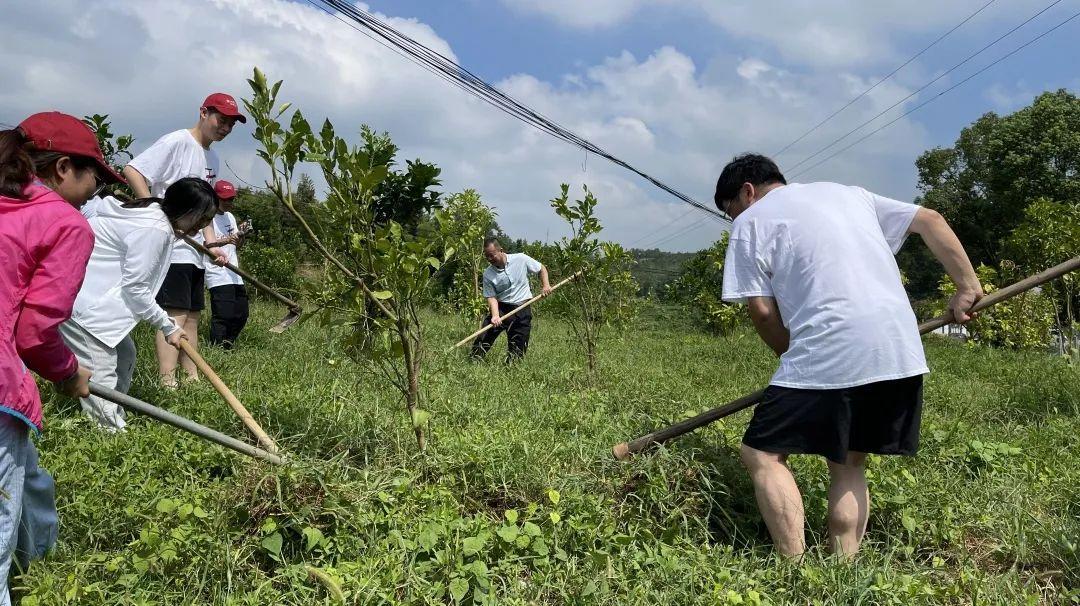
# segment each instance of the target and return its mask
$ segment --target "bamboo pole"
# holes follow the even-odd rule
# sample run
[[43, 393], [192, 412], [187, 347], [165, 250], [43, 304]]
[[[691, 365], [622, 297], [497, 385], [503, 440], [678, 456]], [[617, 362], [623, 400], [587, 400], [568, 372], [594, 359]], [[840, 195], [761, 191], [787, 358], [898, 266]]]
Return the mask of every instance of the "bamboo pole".
[[[624, 460], [652, 445], [662, 443], [759, 403], [763, 398], [764, 390], [760, 390], [719, 407], [709, 410], [689, 419], [678, 422], [630, 441], [618, 444], [611, 449], [616, 460]], [[971, 308], [970, 313], [979, 311], [1006, 300], [1080, 268], [1080, 256], [1074, 258], [994, 292], [984, 297]], [[926, 334], [953, 322], [954, 318], [951, 312], [947, 312], [943, 315], [918, 325], [920, 334]]]
[[127, 410], [139, 413], [245, 455], [277, 465], [283, 464], [283, 459], [279, 456], [243, 442], [197, 423], [186, 418], [152, 405], [121, 392], [90, 382], [90, 393], [98, 397], [111, 401]]
[[244, 424], [256, 437], [259, 442], [268, 451], [276, 454], [279, 450], [276, 444], [253, 418], [247, 410], [204, 359], [186, 339], [180, 339], [180, 349], [192, 359], [200, 371], [205, 374], [214, 387], [241, 419]]
[[[450, 348], [451, 351], [472, 340], [493, 328], [494, 324], [488, 324], [460, 341]], [[511, 317], [548, 295], [540, 294], [530, 299], [502, 317], [503, 320]], [[582, 269], [571, 276], [561, 281], [552, 287], [551, 292], [578, 278], [584, 273], [585, 269]]]

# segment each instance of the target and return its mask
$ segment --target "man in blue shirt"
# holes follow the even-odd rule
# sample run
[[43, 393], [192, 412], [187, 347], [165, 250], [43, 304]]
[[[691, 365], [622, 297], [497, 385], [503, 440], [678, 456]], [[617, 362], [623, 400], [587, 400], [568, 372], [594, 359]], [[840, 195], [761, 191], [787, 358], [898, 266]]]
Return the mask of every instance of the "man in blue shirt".
[[482, 292], [488, 303], [489, 315], [485, 318], [484, 325], [491, 323], [494, 327], [478, 337], [473, 343], [472, 356], [480, 358], [485, 355], [502, 332], [507, 331], [508, 347], [507, 363], [524, 356], [527, 349], [531, 328], [531, 309], [525, 308], [504, 323], [502, 318], [533, 297], [529, 282], [529, 273], [540, 273], [543, 295], [551, 293], [547, 269], [538, 261], [523, 253], [509, 254], [504, 252], [497, 238], [485, 239], [483, 255], [491, 265], [484, 271]]

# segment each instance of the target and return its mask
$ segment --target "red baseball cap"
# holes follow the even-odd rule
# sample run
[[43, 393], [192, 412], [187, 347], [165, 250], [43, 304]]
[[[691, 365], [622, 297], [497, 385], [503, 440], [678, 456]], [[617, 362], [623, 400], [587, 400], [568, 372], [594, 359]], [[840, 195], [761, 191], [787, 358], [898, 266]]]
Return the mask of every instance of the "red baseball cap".
[[226, 116], [235, 118], [242, 123], [246, 123], [246, 117], [239, 112], [237, 103], [232, 96], [224, 93], [213, 93], [206, 98], [201, 107], [213, 109]]
[[39, 113], [32, 115], [19, 124], [19, 128], [37, 151], [52, 151], [85, 157], [95, 160], [106, 179], [116, 183], [128, 183], [105, 160], [96, 136], [89, 126], [73, 116], [59, 112], [54, 111]]
[[234, 198], [237, 194], [235, 187], [231, 182], [224, 180], [217, 180], [214, 185], [214, 190], [218, 197], [226, 200]]

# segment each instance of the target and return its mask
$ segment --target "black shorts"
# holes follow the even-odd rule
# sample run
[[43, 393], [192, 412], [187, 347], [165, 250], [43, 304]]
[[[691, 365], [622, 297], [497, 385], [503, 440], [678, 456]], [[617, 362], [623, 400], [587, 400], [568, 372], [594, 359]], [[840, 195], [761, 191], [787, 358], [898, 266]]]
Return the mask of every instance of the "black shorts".
[[879, 382], [842, 389], [818, 390], [768, 386], [762, 403], [757, 406], [743, 439], [743, 444], [762, 451], [786, 454], [818, 454], [838, 463], [846, 462], [848, 451], [867, 453], [911, 456], [917, 452], [922, 406], [922, 374], [913, 377]]
[[205, 308], [204, 283], [204, 270], [193, 264], [170, 264], [164, 281], [156, 297], [156, 301], [162, 308], [192, 311], [199, 311]]

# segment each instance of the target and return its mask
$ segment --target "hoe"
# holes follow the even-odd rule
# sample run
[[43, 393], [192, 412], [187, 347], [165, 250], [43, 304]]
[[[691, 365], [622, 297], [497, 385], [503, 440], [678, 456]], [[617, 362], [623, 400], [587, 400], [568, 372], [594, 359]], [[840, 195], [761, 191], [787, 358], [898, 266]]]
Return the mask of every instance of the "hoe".
[[[621, 443], [613, 447], [612, 451], [615, 458], [621, 461], [653, 445], [660, 444], [742, 410], [760, 403], [764, 395], [764, 391], [760, 390], [719, 407], [709, 410], [691, 418], [678, 422], [630, 441]], [[1070, 260], [987, 295], [973, 306], [971, 311], [976, 312], [1011, 298], [1080, 268], [1080, 256]], [[920, 334], [925, 334], [952, 323], [952, 313], [947, 313], [918, 326]]]

